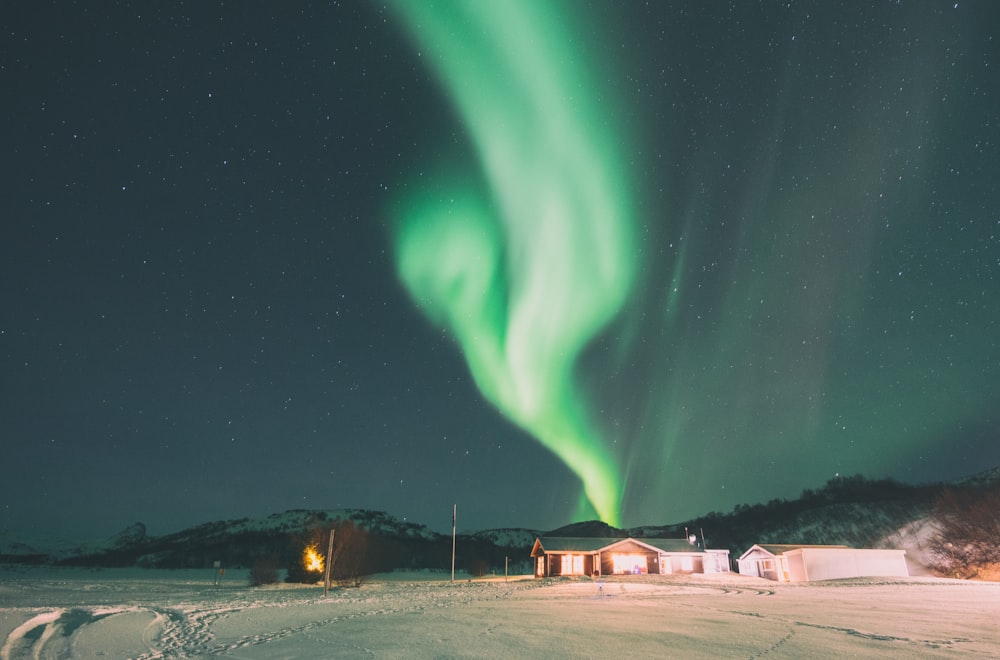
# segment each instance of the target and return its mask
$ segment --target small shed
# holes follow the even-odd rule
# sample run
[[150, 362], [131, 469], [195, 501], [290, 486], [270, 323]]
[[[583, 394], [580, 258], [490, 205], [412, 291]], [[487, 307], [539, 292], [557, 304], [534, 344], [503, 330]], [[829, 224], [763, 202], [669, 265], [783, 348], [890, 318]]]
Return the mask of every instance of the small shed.
[[738, 563], [740, 574], [787, 582], [800, 582], [844, 578], [874, 576], [898, 576], [905, 577], [909, 575], [905, 559], [905, 550], [856, 548], [839, 545], [755, 544], [739, 558]]
[[531, 554], [534, 562], [536, 577], [580, 575], [706, 573], [729, 572], [729, 551], [724, 549], [718, 550], [705, 550], [685, 539], [645, 539], [625, 538], [621, 539], [566, 537], [538, 537], [534, 543]]

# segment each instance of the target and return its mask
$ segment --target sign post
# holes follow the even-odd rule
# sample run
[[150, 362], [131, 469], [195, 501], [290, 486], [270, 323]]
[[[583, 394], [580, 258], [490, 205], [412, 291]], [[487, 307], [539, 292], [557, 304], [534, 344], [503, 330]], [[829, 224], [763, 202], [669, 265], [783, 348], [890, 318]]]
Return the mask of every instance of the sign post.
[[331, 567], [333, 555], [333, 551], [334, 535], [335, 531], [331, 528], [330, 532], [326, 557], [325, 564], [324, 587], [324, 599], [327, 595], [330, 587], [330, 581]]
[[455, 562], [456, 540], [457, 507], [457, 504], [453, 504], [453, 537], [452, 552], [451, 575], [451, 581], [454, 582], [455, 576]]

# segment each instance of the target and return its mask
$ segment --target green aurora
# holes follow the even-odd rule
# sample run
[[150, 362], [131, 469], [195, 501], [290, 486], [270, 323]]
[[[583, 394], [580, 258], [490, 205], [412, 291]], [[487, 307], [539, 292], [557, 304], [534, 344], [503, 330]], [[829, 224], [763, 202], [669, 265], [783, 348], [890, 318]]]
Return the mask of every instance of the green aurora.
[[439, 186], [424, 184], [422, 194], [400, 205], [397, 245], [399, 275], [427, 316], [457, 336], [479, 389], [496, 406], [550, 449], [581, 478], [585, 495], [578, 516], [598, 515], [613, 525], [619, 523], [623, 483], [617, 459], [593, 425], [575, 378], [579, 354], [622, 308], [634, 279], [634, 226], [619, 135], [609, 131], [610, 119], [596, 100], [583, 53], [576, 52], [567, 19], [553, 4], [521, 1], [456, 3], [410, 2], [395, 3], [471, 133], [488, 189], [450, 177]]
[[441, 532], [457, 502], [462, 530], [525, 527], [544, 531], [596, 515], [624, 527], [670, 524], [820, 488], [838, 473], [921, 483], [958, 479], [1000, 465], [1000, 1], [933, 2], [518, 0], [357, 0], [262, 7], [248, 2], [156, 3], [138, 13], [132, 3], [20, 3], [4, 17], [4, 241], [0, 241], [4, 311], [0, 330], [0, 430], [7, 469], [0, 485], [0, 530], [55, 528], [82, 539], [111, 536], [138, 519], [165, 533], [200, 523], [305, 507], [377, 509]]
[[[579, 4], [512, 2], [397, 2], [393, 4], [466, 131], [480, 163], [432, 180], [414, 177], [395, 208], [399, 276], [424, 314], [457, 337], [476, 382], [487, 399], [559, 457], [579, 477], [592, 509], [607, 523], [645, 524], [801, 492], [842, 473], [917, 481], [949, 476], [944, 465], [991, 467], [980, 455], [996, 455], [995, 412], [1000, 404], [997, 217], [1000, 199], [988, 146], [996, 138], [985, 63], [994, 42], [972, 12], [938, 15], [927, 7], [866, 11], [849, 62], [838, 55], [838, 14], [821, 2], [757, 16], [749, 5], [721, 20], [709, 5], [682, 15], [661, 11], [585, 27]], [[620, 75], [599, 76], [600, 38], [618, 44], [639, 40]], [[908, 38], [883, 38], [879, 25], [896, 25]], [[647, 69], [641, 54], [652, 52], [657, 65]]]

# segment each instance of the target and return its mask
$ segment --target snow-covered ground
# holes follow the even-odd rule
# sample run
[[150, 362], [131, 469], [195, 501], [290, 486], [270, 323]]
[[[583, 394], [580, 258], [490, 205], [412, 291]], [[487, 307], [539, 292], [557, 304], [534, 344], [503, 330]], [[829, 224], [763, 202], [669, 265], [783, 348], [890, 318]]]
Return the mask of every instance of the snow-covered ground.
[[889, 579], [871, 578], [790, 586], [737, 575], [605, 578], [601, 583], [586, 579], [534, 580], [530, 578], [451, 581], [443, 574], [398, 574], [378, 576], [360, 589], [333, 590], [324, 598], [322, 587], [283, 585], [249, 589], [244, 571], [227, 572], [216, 586], [214, 572], [117, 569], [0, 568], [0, 658], [163, 658], [219, 656], [237, 658], [322, 658], [715, 657], [997, 657], [1000, 653], [1000, 583], [968, 582], [930, 578]]

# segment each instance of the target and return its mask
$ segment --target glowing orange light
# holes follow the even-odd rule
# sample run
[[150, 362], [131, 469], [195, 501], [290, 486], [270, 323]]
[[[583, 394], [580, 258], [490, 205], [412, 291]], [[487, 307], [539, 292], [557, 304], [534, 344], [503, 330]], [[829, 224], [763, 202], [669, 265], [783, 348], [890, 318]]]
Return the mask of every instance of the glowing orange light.
[[311, 572], [319, 572], [324, 570], [324, 559], [322, 555], [320, 555], [315, 546], [307, 546], [304, 551], [303, 556], [303, 561], [306, 571]]
[[641, 573], [645, 574], [648, 570], [647, 560], [644, 555], [636, 554], [613, 554], [612, 559], [614, 573], [619, 574], [623, 573], [627, 574], [636, 573]]

